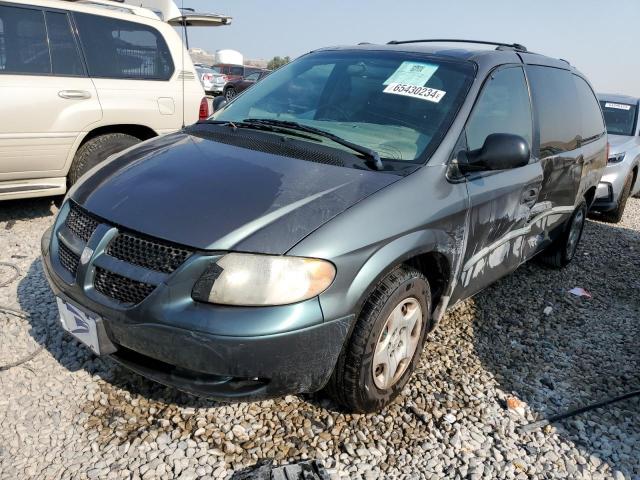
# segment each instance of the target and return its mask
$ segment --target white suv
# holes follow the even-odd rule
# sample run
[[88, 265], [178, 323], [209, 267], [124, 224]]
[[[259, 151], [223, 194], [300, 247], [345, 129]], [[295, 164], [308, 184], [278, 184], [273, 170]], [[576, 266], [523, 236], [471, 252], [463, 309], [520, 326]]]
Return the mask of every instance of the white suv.
[[102, 1], [73, 2], [58, 0], [0, 0], [0, 199], [21, 198], [61, 194], [86, 171], [109, 156], [138, 142], [179, 129], [208, 115], [208, 104], [193, 65], [178, 33], [151, 10]]

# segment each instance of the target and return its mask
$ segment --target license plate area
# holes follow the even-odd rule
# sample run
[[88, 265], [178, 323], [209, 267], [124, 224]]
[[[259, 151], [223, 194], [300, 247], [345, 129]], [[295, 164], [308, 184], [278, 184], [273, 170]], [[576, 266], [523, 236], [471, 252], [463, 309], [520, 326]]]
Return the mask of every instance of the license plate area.
[[91, 312], [89, 312], [57, 296], [57, 303], [60, 315], [60, 320], [63, 328], [91, 349], [97, 355], [101, 355], [97, 324], [100, 320], [99, 316]]

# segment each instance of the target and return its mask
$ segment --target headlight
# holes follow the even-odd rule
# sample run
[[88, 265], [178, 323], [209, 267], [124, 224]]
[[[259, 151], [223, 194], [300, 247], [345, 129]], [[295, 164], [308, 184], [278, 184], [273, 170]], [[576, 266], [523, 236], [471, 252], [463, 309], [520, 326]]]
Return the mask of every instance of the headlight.
[[297, 257], [229, 253], [221, 258], [204, 273], [193, 288], [192, 296], [196, 300], [225, 305], [250, 306], [281, 305], [295, 303], [317, 296], [329, 287], [335, 276], [335, 267], [328, 261], [317, 259]]
[[609, 156], [608, 161], [609, 164], [615, 164], [619, 163], [623, 161], [625, 157], [625, 153], [621, 153], [617, 154], [614, 154]]

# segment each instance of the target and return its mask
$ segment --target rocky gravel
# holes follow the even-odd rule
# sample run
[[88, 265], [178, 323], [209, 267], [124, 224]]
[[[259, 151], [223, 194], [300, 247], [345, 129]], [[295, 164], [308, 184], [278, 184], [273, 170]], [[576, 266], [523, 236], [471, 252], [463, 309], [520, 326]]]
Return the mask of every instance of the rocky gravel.
[[[531, 263], [449, 312], [425, 348], [419, 368], [400, 398], [383, 412], [369, 415], [347, 415], [322, 396], [293, 396], [253, 403], [221, 403], [198, 399], [154, 383], [118, 367], [109, 358], [98, 358], [59, 328], [55, 301], [43, 276], [39, 252], [40, 235], [52, 222], [55, 208], [49, 200], [6, 202], [0, 207], [0, 261], [16, 263], [21, 276], [0, 290], [0, 305], [25, 312], [27, 317], [0, 310], [0, 478], [79, 479], [229, 478], [234, 471], [268, 458], [279, 464], [305, 459], [321, 459], [333, 478], [407, 478], [512, 479], [585, 478], [640, 479], [640, 399], [636, 398], [583, 414], [530, 433], [519, 433], [518, 427], [550, 415], [640, 388], [640, 199], [630, 199], [623, 223], [616, 225], [588, 221], [578, 258], [566, 270], [556, 271]], [[45, 347], [30, 362], [2, 371], [2, 366], [41, 347]], [[576, 286], [588, 290], [593, 298], [579, 298], [567, 292]], [[11, 268], [0, 265], [0, 285], [14, 273]]]

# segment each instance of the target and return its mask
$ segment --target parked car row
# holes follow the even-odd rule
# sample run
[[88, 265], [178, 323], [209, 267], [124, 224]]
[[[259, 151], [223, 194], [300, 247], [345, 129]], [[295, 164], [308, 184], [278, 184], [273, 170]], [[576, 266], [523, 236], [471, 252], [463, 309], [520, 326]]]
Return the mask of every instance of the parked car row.
[[230, 100], [240, 93], [264, 78], [271, 72], [260, 68], [238, 65], [215, 65], [209, 68], [201, 64], [195, 64], [197, 69], [202, 83], [206, 93], [210, 95], [218, 95], [223, 94], [226, 99]]
[[[194, 394], [215, 398], [251, 399], [324, 389], [350, 411], [378, 411], [399, 395], [419, 360], [426, 337], [450, 307], [480, 291], [534, 257], [553, 267], [564, 267], [575, 257], [589, 208], [602, 199], [608, 171], [627, 160], [611, 161], [607, 136], [601, 105], [586, 77], [565, 61], [529, 52], [521, 45], [477, 41], [482, 48], [452, 48], [421, 40], [320, 49], [298, 58], [223, 105], [208, 119], [117, 154], [75, 184], [42, 242], [43, 268], [58, 301], [63, 327], [99, 355], [108, 355], [137, 373]], [[633, 102], [607, 98], [603, 107], [618, 134], [637, 135], [637, 119], [621, 118], [634, 107]]]

